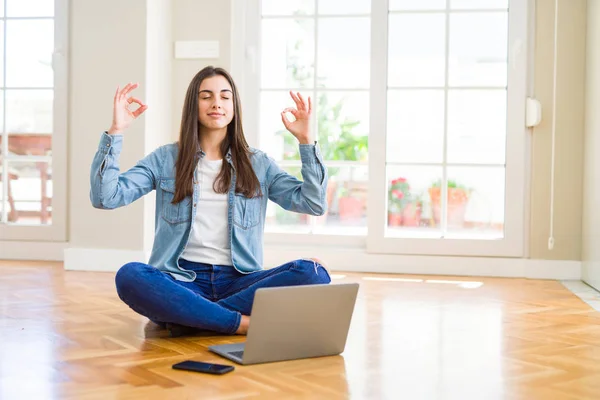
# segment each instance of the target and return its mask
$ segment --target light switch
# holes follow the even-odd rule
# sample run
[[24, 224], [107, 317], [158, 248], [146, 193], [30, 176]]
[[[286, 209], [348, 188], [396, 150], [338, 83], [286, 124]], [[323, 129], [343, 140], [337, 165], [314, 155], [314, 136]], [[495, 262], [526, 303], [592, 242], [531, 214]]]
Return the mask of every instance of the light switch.
[[215, 58], [219, 57], [219, 41], [175, 41], [175, 58], [180, 59], [192, 59]]

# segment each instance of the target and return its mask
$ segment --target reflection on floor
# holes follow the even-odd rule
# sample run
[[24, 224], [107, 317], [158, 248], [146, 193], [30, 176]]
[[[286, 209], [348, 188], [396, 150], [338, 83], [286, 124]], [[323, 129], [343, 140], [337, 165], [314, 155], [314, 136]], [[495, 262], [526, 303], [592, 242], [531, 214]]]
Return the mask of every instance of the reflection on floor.
[[582, 281], [576, 280], [578, 281], [562, 281], [562, 284], [586, 303], [596, 310], [600, 312], [600, 292], [589, 286]]
[[171, 365], [187, 359], [228, 364], [232, 363], [206, 351], [211, 344], [244, 341], [242, 337], [200, 335], [173, 339], [163, 330], [134, 313], [118, 299], [114, 287], [114, 273], [64, 271], [60, 263], [0, 261], [0, 399], [182, 399], [191, 398], [228, 399], [279, 399], [296, 398], [319, 399], [468, 399], [484, 400], [507, 399], [600, 399], [600, 314], [557, 281], [541, 280], [343, 273], [336, 271], [333, 282], [360, 282], [360, 291], [345, 352], [340, 356], [249, 366], [237, 366], [234, 372], [221, 377], [173, 370]]

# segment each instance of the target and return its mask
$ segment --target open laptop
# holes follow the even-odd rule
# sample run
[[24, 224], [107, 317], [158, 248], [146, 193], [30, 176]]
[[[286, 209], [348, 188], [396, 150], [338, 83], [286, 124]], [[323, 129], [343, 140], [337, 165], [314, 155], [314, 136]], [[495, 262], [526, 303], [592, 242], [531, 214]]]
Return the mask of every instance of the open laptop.
[[324, 356], [338, 355], [344, 351], [359, 286], [357, 282], [347, 284], [322, 284], [285, 287], [261, 288], [256, 291], [251, 314], [251, 320], [245, 343], [227, 344], [210, 346], [208, 350], [243, 365]]

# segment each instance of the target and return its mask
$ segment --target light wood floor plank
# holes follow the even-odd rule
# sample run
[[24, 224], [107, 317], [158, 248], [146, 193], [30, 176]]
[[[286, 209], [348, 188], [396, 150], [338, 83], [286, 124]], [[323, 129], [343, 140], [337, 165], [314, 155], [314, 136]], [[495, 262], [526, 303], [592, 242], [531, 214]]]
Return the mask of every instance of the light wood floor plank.
[[209, 399], [220, 400], [243, 399], [486, 399], [600, 399], [600, 314], [556, 281], [491, 278], [413, 276], [343, 273], [334, 282], [359, 282], [361, 286], [346, 350], [341, 356], [248, 366], [237, 366], [234, 372], [221, 377], [173, 370], [171, 365], [187, 359], [225, 364], [233, 363], [207, 351], [209, 345], [244, 341], [243, 337], [201, 335], [172, 339], [167, 333], [132, 311], [119, 300], [114, 289], [114, 273], [64, 271], [60, 263], [0, 261], [0, 399]]

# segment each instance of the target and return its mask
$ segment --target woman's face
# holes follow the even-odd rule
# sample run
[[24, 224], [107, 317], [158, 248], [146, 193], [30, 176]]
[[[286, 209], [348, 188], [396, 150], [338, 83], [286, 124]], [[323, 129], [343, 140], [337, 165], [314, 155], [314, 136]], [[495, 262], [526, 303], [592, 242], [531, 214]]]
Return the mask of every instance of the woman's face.
[[234, 106], [232, 89], [226, 78], [220, 75], [216, 75], [209, 78], [204, 79], [200, 85], [198, 97], [199, 111], [199, 122], [204, 128], [211, 129], [221, 129], [226, 127], [232, 121], [234, 114]]

